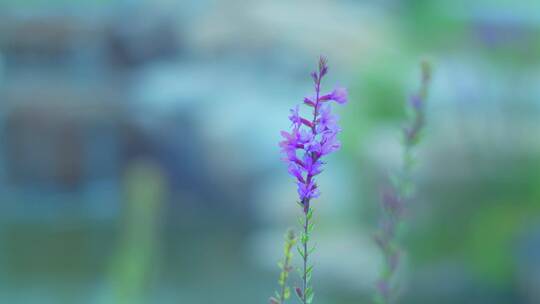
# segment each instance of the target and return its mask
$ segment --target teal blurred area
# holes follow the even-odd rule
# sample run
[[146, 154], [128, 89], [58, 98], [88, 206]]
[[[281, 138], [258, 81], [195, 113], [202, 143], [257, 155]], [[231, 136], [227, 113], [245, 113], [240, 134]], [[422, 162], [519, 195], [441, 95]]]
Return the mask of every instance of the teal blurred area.
[[419, 62], [427, 57], [435, 68], [427, 114], [427, 130], [417, 153], [415, 202], [409, 206], [401, 242], [408, 252], [400, 278], [403, 282], [402, 303], [540, 304], [540, 10], [539, 1], [317, 0], [183, 0], [0, 0], [0, 303], [50, 304], [167, 303], [218, 304], [264, 303], [277, 287], [277, 261], [281, 258], [283, 233], [296, 222], [295, 186], [278, 154], [279, 131], [289, 127], [288, 110], [312, 91], [309, 74], [321, 53], [329, 57], [330, 73], [324, 89], [339, 85], [349, 87], [350, 104], [337, 110], [341, 116], [343, 149], [331, 157], [319, 180], [322, 196], [314, 203], [316, 227], [314, 234], [316, 244], [314, 282], [317, 304], [370, 303], [382, 259], [372, 239], [379, 214], [379, 191], [388, 181], [387, 176], [400, 166], [400, 129], [405, 118], [404, 103], [419, 84]]

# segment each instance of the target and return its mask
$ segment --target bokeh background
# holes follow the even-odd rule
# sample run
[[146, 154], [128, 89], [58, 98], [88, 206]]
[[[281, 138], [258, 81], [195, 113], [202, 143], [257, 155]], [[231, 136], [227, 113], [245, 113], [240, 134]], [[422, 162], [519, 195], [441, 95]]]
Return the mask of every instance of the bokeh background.
[[419, 86], [419, 61], [427, 56], [435, 66], [424, 141], [417, 150], [416, 199], [408, 211], [402, 242], [409, 252], [403, 274], [403, 303], [540, 303], [540, 1], [440, 0], [339, 0], [182, 0], [0, 0], [0, 303], [190, 303], [195, 304], [240, 303], [265, 303], [275, 289], [285, 230], [296, 225], [295, 187], [278, 155], [279, 130], [288, 128], [287, 110], [312, 91], [309, 75], [321, 53], [329, 56], [330, 72], [325, 89], [342, 84], [350, 89], [350, 104], [337, 108], [343, 125], [343, 149], [331, 157], [319, 184], [323, 194], [316, 202], [315, 303], [328, 304], [370, 303], [381, 260], [370, 236], [377, 227], [379, 190], [400, 164], [399, 134], [405, 118], [403, 107], [408, 96]]

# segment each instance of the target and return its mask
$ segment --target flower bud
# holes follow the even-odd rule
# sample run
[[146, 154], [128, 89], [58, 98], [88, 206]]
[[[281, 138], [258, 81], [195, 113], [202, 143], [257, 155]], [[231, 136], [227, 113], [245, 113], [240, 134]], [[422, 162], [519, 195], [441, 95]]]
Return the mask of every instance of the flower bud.
[[301, 299], [303, 298], [303, 294], [301, 289], [298, 287], [295, 288], [295, 289], [297, 296]]

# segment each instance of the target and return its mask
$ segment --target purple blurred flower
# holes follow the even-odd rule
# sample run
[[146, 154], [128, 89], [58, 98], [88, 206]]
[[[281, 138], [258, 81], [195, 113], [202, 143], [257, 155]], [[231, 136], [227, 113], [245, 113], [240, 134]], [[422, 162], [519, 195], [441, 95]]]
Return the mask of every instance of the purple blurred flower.
[[336, 102], [340, 104], [344, 104], [347, 103], [348, 99], [348, 93], [346, 88], [345, 88], [340, 87], [335, 89], [329, 94], [328, 94], [321, 96], [321, 101], [327, 101], [331, 100]]
[[388, 282], [384, 281], [385, 280], [381, 280], [377, 282], [377, 288], [380, 294], [382, 294], [385, 298], [388, 297], [389, 291], [389, 286]]
[[305, 154], [303, 160], [304, 168], [308, 175], [313, 176], [317, 175], [322, 172], [322, 163], [320, 160], [316, 160], [308, 154]]
[[328, 71], [325, 57], [320, 58], [318, 71], [310, 73], [314, 81], [315, 97], [305, 97], [303, 103], [312, 109], [313, 116], [308, 119], [301, 116], [298, 105], [290, 110], [291, 114], [289, 118], [292, 123], [292, 128], [291, 132], [281, 131], [283, 139], [280, 143], [281, 151], [283, 158], [288, 164], [288, 173], [297, 180], [299, 198], [307, 211], [310, 200], [319, 196], [319, 191], [314, 177], [322, 172], [323, 163], [322, 158], [327, 155], [338, 150], [341, 146], [336, 135], [341, 132], [337, 116], [333, 115], [331, 105], [324, 102], [332, 100], [342, 105], [347, 102], [347, 90], [343, 88], [336, 88], [330, 94], [320, 95], [321, 80]]
[[332, 114], [331, 111], [331, 107], [328, 105], [324, 105], [323, 107], [322, 105], [320, 112], [321, 116], [318, 122], [317, 127], [317, 132], [321, 133], [328, 130], [333, 131], [339, 131], [339, 127], [337, 123], [338, 122], [338, 118], [337, 116]]
[[337, 139], [336, 134], [337, 136], [337, 131], [332, 131], [328, 132], [322, 133], [321, 147], [320, 154], [323, 155], [327, 155], [336, 151], [340, 149], [341, 147], [341, 143]]
[[297, 163], [289, 163], [288, 170], [289, 174], [295, 177], [296, 177], [299, 182], [305, 182], [303, 177], [302, 176], [302, 171]]
[[332, 93], [332, 98], [330, 98], [340, 104], [344, 104], [347, 102], [348, 98], [348, 93], [346, 89], [344, 88], [336, 88]]
[[296, 158], [296, 150], [299, 145], [297, 138], [297, 136], [293, 130], [293, 134], [291, 134], [285, 131], [282, 131], [281, 134], [283, 136], [284, 140], [280, 142], [281, 151], [284, 155], [284, 156], [283, 160], [288, 161], [294, 161]]
[[392, 189], [386, 188], [388, 189], [384, 189], [382, 193], [381, 198], [382, 205], [388, 213], [393, 215], [394, 216], [400, 217], [401, 216], [404, 209], [404, 203], [403, 198], [399, 196]]
[[317, 186], [313, 180], [312, 180], [308, 182], [303, 182], [299, 181], [297, 182], [298, 188], [298, 193], [301, 200], [302, 202], [306, 199], [317, 198], [320, 194], [317, 188]]
[[290, 110], [291, 114], [289, 117], [289, 119], [292, 123], [295, 128], [299, 128], [302, 123], [301, 116], [300, 118], [299, 111], [299, 106], [297, 105], [296, 107]]
[[415, 95], [410, 96], [409, 101], [410, 105], [413, 109], [418, 110], [423, 106], [423, 102], [421, 98], [418, 94], [413, 94]]

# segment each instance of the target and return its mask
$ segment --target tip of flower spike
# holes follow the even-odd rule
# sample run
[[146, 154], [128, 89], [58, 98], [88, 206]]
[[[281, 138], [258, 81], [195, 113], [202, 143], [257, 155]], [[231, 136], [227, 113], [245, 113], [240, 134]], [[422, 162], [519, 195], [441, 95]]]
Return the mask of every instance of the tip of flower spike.
[[327, 63], [328, 61], [326, 57], [322, 55], [321, 55], [319, 59], [319, 76], [322, 77], [327, 73], [328, 69]]

